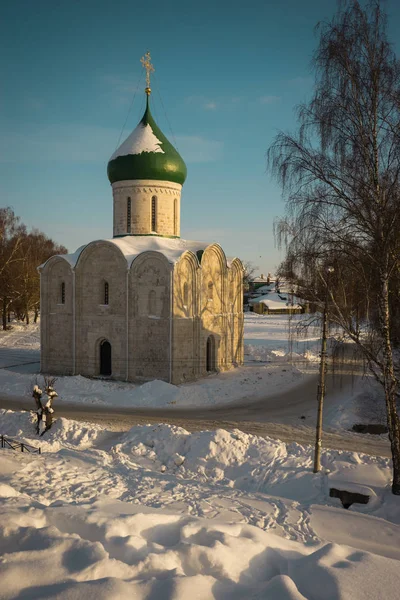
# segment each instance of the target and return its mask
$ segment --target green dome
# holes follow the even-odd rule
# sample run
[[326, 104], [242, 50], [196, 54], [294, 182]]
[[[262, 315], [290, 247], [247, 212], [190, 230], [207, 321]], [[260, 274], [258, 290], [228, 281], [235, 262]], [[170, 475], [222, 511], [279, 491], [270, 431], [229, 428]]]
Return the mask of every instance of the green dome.
[[144, 179], [151, 180], [161, 180], [183, 184], [186, 178], [187, 172], [186, 165], [177, 151], [167, 139], [156, 124], [151, 114], [149, 106], [149, 98], [147, 95], [146, 109], [142, 119], [135, 129], [115, 152], [111, 157], [107, 169], [108, 178], [112, 184], [119, 181]]

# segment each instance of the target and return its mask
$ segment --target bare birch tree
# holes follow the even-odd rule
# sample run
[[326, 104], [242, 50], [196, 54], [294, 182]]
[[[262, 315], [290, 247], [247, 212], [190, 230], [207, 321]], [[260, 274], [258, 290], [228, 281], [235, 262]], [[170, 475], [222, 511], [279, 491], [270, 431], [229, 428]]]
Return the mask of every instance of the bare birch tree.
[[[297, 134], [278, 133], [268, 153], [269, 167], [280, 181], [287, 201], [287, 217], [280, 227], [280, 233], [286, 233], [290, 265], [307, 281], [309, 289], [326, 289], [325, 268], [332, 260], [341, 265], [336, 285], [330, 285], [330, 314], [362, 351], [372, 373], [384, 390], [388, 429], [393, 461], [392, 493], [400, 496], [400, 421], [396, 403], [398, 384], [395, 369], [393, 343], [394, 335], [393, 312], [390, 297], [395, 278], [399, 279], [400, 185], [400, 65], [387, 38], [386, 16], [379, 0], [372, 0], [363, 7], [358, 0], [342, 0], [332, 21], [318, 24], [319, 44], [314, 56], [315, 86], [312, 100], [298, 108], [299, 128]], [[368, 293], [361, 306], [355, 288], [350, 295], [348, 282], [363, 282]], [[371, 335], [365, 335], [365, 324]]]

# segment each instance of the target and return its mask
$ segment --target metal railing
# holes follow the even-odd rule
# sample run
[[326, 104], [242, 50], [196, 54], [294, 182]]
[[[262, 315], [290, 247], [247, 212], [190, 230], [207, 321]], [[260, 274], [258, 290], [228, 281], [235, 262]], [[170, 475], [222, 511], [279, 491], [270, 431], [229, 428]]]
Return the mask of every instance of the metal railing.
[[0, 444], [1, 448], [5, 448], [15, 450], [19, 450], [22, 452], [26, 452], [34, 454], [41, 454], [41, 448], [32, 446], [4, 436], [5, 435], [0, 435]]

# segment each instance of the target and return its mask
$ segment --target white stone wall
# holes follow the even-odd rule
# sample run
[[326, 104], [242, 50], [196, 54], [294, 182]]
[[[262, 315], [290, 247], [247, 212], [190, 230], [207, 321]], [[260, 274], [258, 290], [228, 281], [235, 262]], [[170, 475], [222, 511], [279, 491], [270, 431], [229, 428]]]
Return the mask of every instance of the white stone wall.
[[[47, 263], [41, 277], [41, 370], [43, 374], [68, 375], [73, 374], [73, 272], [67, 261], [59, 257], [53, 257]], [[62, 282], [65, 286], [65, 302], [62, 304], [61, 290]]]
[[[113, 233], [114, 237], [130, 234], [141, 235], [157, 234], [159, 235], [180, 237], [180, 202], [182, 185], [164, 181], [133, 180], [118, 182], [112, 184], [114, 206], [114, 220]], [[156, 197], [156, 229], [152, 229], [152, 197]], [[129, 197], [131, 201], [131, 222], [130, 233], [127, 221], [127, 202]]]
[[[202, 255], [200, 266], [192, 253], [186, 253], [176, 265], [174, 275], [174, 317], [173, 340], [173, 383], [179, 383], [207, 375], [207, 340], [211, 335], [215, 346], [215, 361], [213, 368], [217, 371], [224, 371], [235, 365], [243, 364], [243, 301], [242, 266], [239, 260], [235, 260], [231, 267], [227, 267], [224, 253], [218, 244], [208, 246]], [[188, 286], [187, 302], [184, 301], [184, 290], [185, 282]]]
[[[56, 256], [48, 262], [42, 272], [41, 324], [42, 330], [42, 372], [68, 375], [73, 373], [97, 377], [100, 373], [100, 343], [106, 339], [112, 347], [112, 378], [135, 381], [159, 379], [177, 384], [207, 375], [207, 339], [211, 336], [215, 343], [215, 371], [225, 370], [243, 362], [243, 349], [242, 264], [235, 260], [231, 267], [227, 267], [224, 253], [217, 244], [209, 246], [203, 253], [200, 265], [197, 257], [191, 251], [185, 252], [173, 267], [161, 253], [151, 251], [140, 254], [133, 262], [129, 270], [126, 260], [119, 248], [110, 242], [99, 241], [90, 244], [82, 251], [74, 272], [65, 259]], [[104, 304], [104, 282], [109, 284], [109, 305]], [[61, 282], [65, 282], [65, 304], [60, 303]], [[75, 302], [72, 296], [75, 284]], [[75, 310], [75, 328], [73, 317]]]
[[130, 271], [129, 286], [129, 380], [144, 380], [159, 379], [169, 382], [170, 376], [170, 331], [171, 327], [170, 314], [170, 291], [171, 271], [172, 267], [164, 256], [156, 252], [144, 252], [133, 261]]
[[[76, 267], [76, 373], [88, 376], [97, 376], [100, 372], [100, 345], [103, 340], [107, 340], [111, 344], [112, 350], [112, 376], [118, 379], [125, 379], [127, 370], [126, 311], [127, 264], [125, 258], [117, 247], [111, 243], [103, 242], [95, 242], [87, 246], [81, 254]], [[109, 305], [104, 304], [104, 285], [107, 281], [109, 288]]]

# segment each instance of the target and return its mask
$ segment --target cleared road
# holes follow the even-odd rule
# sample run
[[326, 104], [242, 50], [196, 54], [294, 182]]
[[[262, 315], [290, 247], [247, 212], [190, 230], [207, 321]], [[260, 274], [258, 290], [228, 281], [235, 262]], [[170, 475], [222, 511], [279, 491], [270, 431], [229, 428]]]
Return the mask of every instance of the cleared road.
[[[180, 426], [190, 431], [220, 428], [229, 429], [238, 428], [247, 433], [263, 436], [268, 436], [288, 442], [296, 442], [302, 444], [314, 443], [315, 435], [314, 428], [316, 409], [316, 394], [317, 376], [306, 376], [301, 384], [283, 393], [259, 399], [247, 398], [225, 406], [201, 408], [135, 409], [64, 403], [60, 402], [55, 407], [57, 416], [102, 424], [106, 428], [115, 431], [126, 431], [135, 424], [156, 423], [162, 422]], [[350, 432], [336, 433], [324, 432], [323, 445], [328, 448], [362, 452], [370, 454], [390, 457], [390, 448], [388, 440], [380, 436], [363, 435]], [[335, 406], [335, 392], [354, 394], [353, 388], [360, 378], [352, 375], [342, 375], [335, 378], [329, 377], [325, 407], [327, 411]], [[33, 401], [29, 398], [12, 399], [0, 394], [0, 407], [10, 409], [31, 410]], [[299, 425], [293, 425], [299, 419]]]

